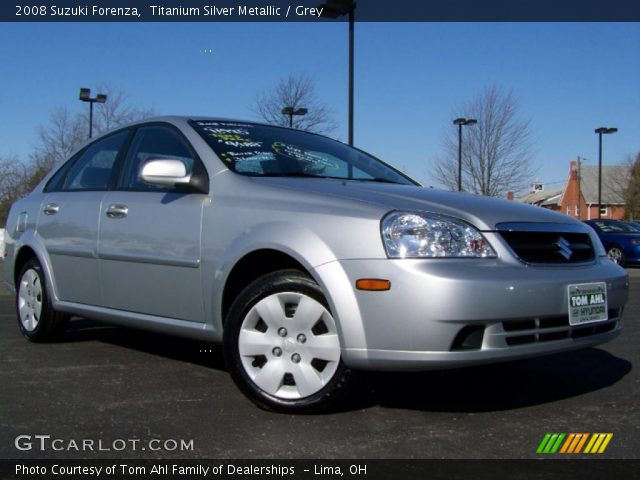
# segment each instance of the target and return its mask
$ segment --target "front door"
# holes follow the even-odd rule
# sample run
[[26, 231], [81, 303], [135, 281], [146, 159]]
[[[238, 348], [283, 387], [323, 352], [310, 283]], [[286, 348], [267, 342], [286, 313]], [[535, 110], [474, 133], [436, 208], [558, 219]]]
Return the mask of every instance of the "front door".
[[122, 172], [118, 189], [107, 193], [102, 202], [98, 244], [105, 306], [121, 310], [195, 322], [204, 322], [201, 274], [201, 224], [203, 207], [209, 195], [168, 189], [144, 183], [138, 176], [145, 161], [153, 158], [178, 159], [184, 163], [190, 173], [199, 160], [184, 138], [174, 127], [159, 124], [138, 128], [132, 140]]

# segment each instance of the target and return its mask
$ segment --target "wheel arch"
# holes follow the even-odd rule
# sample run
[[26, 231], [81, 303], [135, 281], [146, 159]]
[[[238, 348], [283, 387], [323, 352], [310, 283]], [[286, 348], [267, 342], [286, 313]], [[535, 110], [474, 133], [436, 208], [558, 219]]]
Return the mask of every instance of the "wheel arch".
[[31, 258], [36, 258], [44, 271], [46, 287], [54, 307], [58, 300], [57, 292], [51, 267], [47, 254], [36, 233], [30, 231], [21, 238], [19, 244], [15, 245], [13, 267], [13, 282], [14, 288], [17, 284], [19, 275], [26, 262]]
[[13, 284], [17, 287], [18, 282], [20, 273], [25, 265], [29, 259], [34, 258], [39, 259], [35, 251], [29, 246], [23, 246], [17, 253], [14, 263], [13, 274]]
[[221, 306], [221, 318], [224, 325], [229, 310], [233, 302], [247, 285], [259, 278], [267, 274], [286, 269], [294, 269], [306, 274], [313, 278], [311, 272], [302, 263], [292, 256], [280, 250], [269, 248], [262, 248], [250, 252], [239, 259], [235, 264], [227, 276], [222, 295]]
[[[290, 268], [295, 268], [310, 276], [320, 287], [324, 294], [336, 322], [339, 336], [348, 345], [353, 337], [363, 338], [362, 321], [355, 295], [350, 287], [347, 275], [330, 246], [317, 233], [299, 225], [283, 222], [270, 222], [255, 226], [244, 232], [232, 241], [227, 243], [230, 247], [217, 261], [208, 285], [204, 290], [212, 293], [206, 299], [205, 309], [210, 313], [210, 320], [214, 338], [221, 340], [225, 317], [234, 299], [249, 283], [241, 273], [249, 271], [253, 261], [258, 263], [260, 273], [264, 274], [274, 271]], [[256, 279], [258, 274], [251, 274], [250, 279]]]

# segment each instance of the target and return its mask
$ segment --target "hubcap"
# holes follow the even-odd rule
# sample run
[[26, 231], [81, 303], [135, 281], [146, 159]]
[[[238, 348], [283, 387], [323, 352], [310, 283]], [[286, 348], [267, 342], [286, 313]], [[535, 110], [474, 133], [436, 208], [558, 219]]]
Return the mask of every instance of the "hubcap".
[[18, 307], [20, 322], [25, 330], [31, 332], [35, 330], [40, 320], [42, 309], [42, 303], [43, 295], [40, 277], [35, 270], [30, 269], [25, 272], [20, 281], [18, 295]]
[[294, 292], [283, 292], [270, 295], [259, 301], [247, 314], [242, 324], [238, 341], [239, 352], [244, 370], [255, 384], [266, 393], [282, 399], [300, 399], [313, 395], [322, 389], [334, 376], [340, 360], [340, 346], [334, 319], [323, 305], [309, 296]]
[[616, 264], [620, 264], [622, 257], [622, 251], [617, 248], [613, 248], [609, 250], [608, 255], [609, 259], [616, 263]]

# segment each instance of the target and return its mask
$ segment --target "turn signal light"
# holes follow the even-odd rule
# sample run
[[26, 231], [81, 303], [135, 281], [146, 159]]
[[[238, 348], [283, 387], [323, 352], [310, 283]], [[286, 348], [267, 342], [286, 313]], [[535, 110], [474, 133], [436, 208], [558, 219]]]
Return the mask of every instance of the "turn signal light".
[[375, 291], [385, 291], [390, 290], [391, 286], [391, 282], [389, 280], [379, 279], [358, 279], [356, 282], [356, 288], [360, 290]]

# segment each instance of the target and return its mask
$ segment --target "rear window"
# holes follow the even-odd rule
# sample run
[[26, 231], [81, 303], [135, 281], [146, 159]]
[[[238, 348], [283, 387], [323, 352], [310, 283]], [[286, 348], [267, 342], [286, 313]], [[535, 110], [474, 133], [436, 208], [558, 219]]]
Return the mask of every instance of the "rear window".
[[198, 120], [190, 122], [193, 127], [233, 172], [251, 176], [288, 176], [334, 178], [363, 181], [376, 181], [412, 185], [416, 183], [398, 171], [374, 157], [340, 142], [318, 135], [279, 127], [239, 122]]

